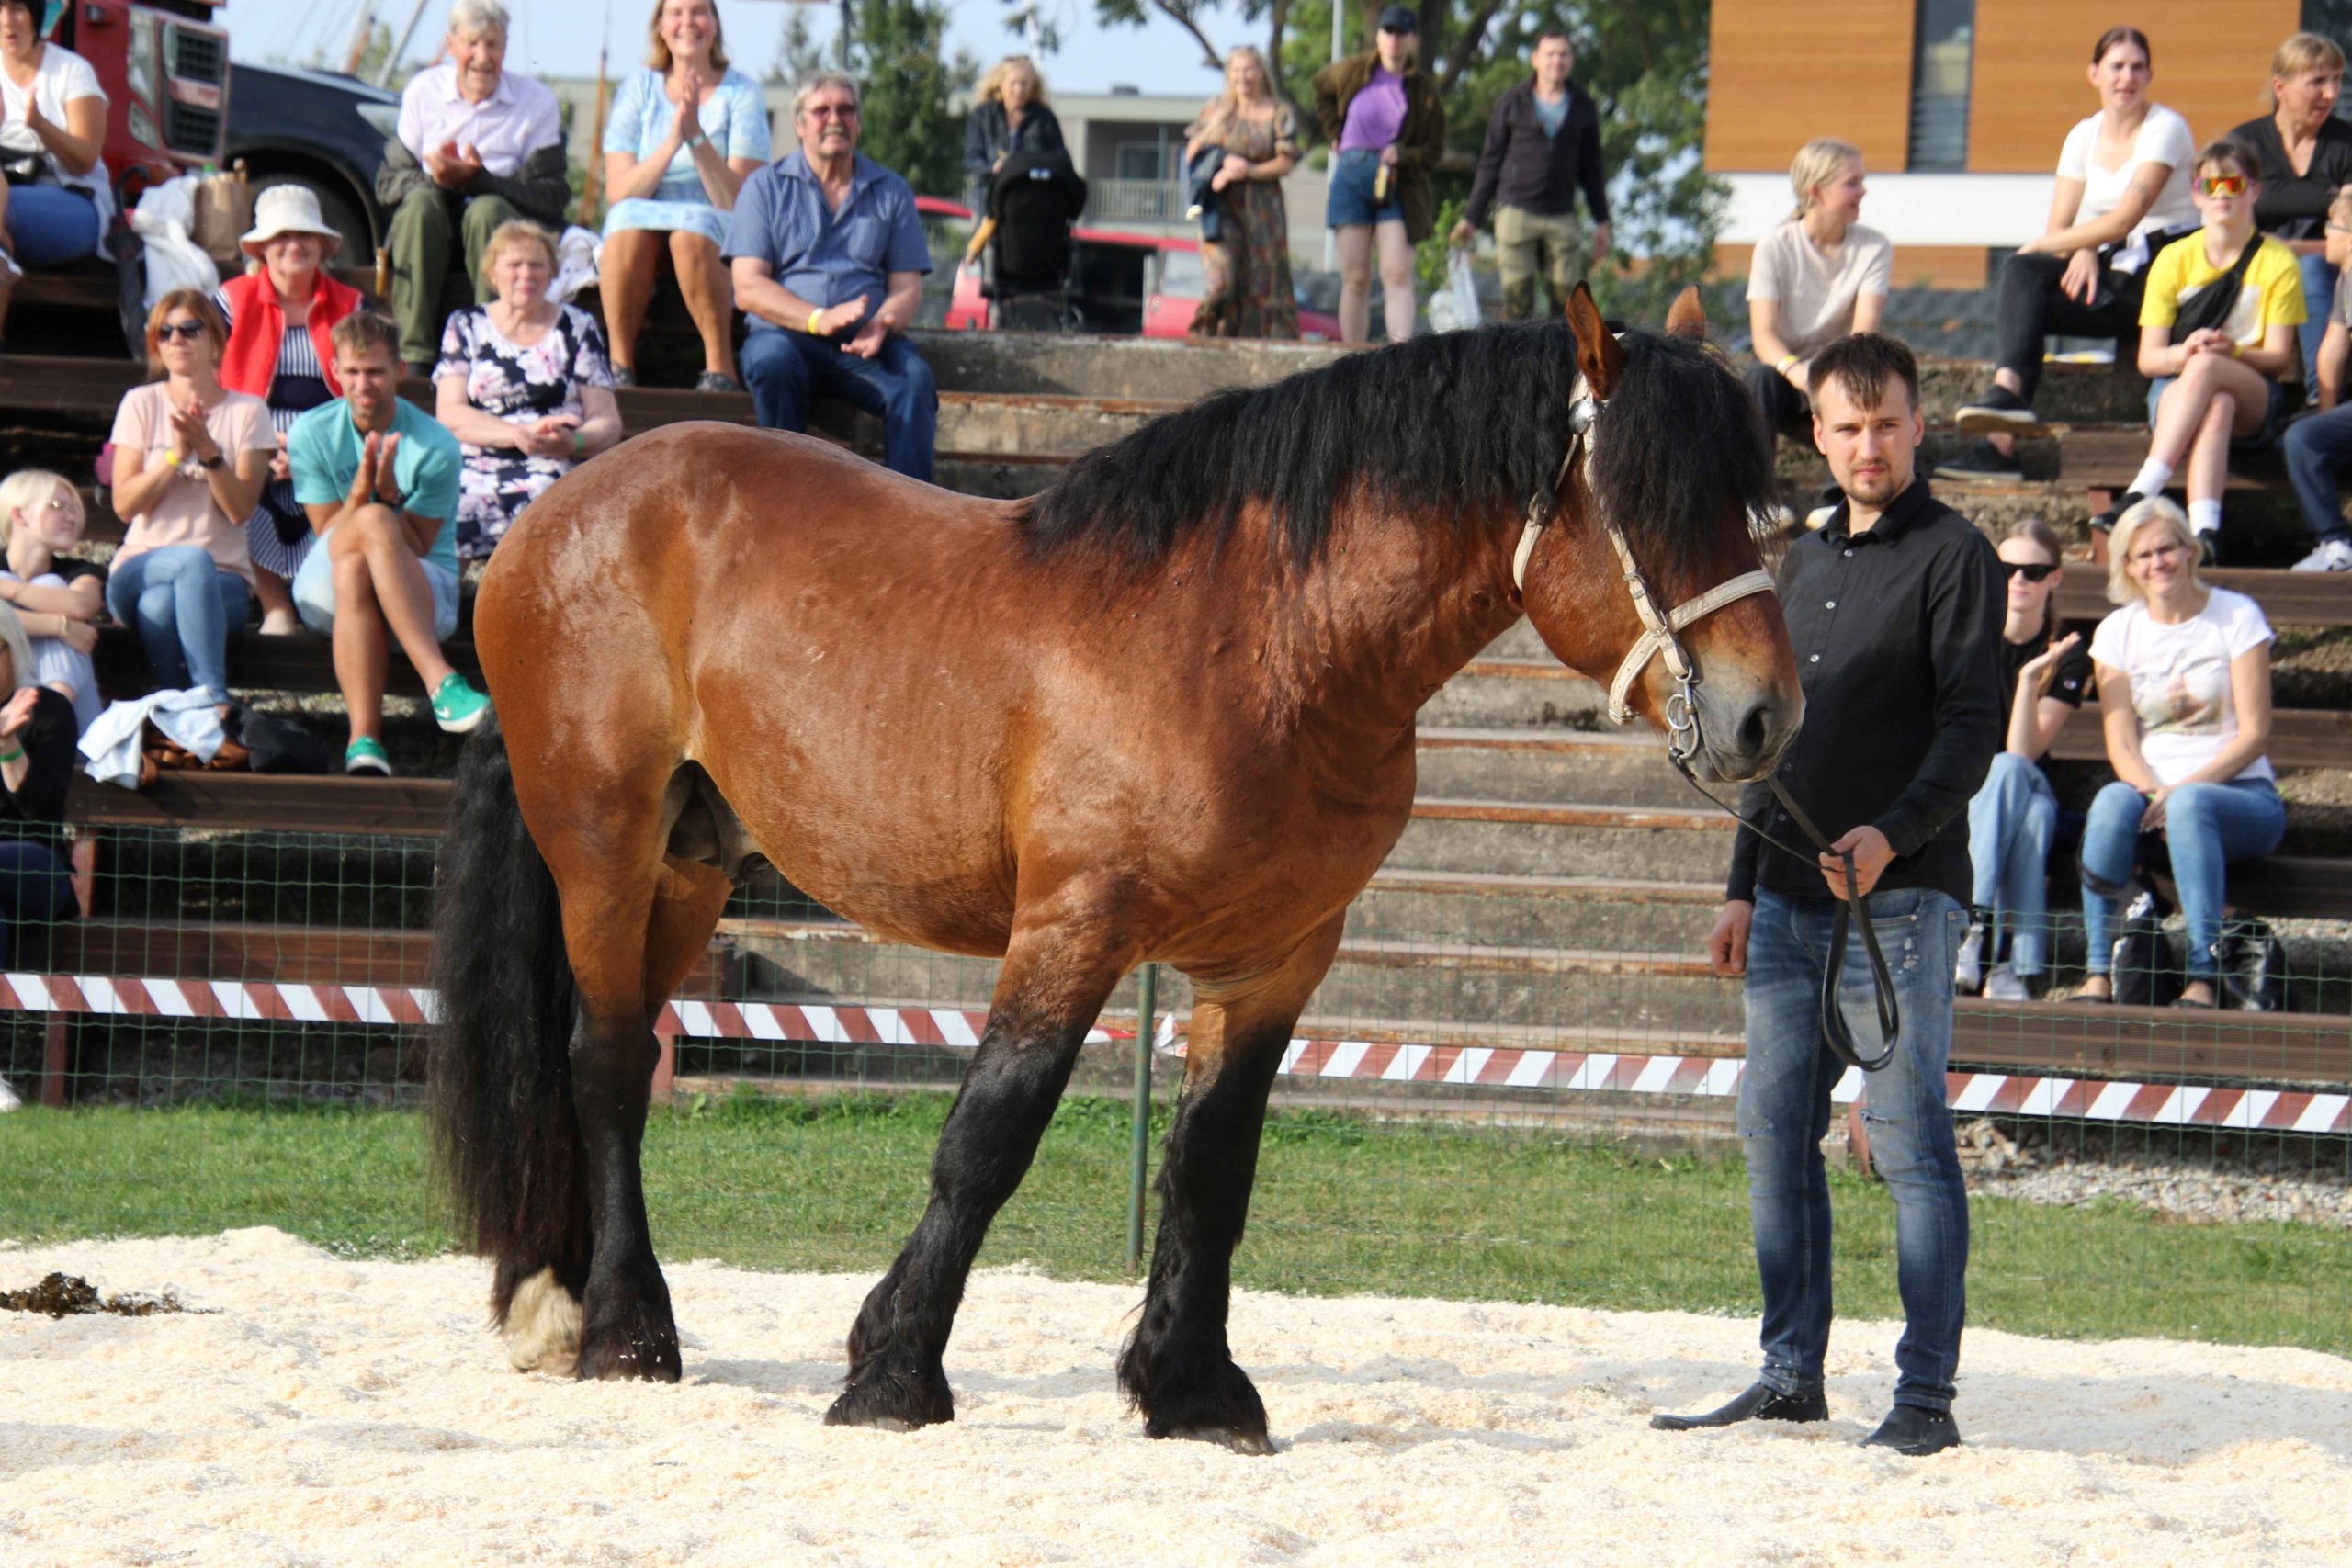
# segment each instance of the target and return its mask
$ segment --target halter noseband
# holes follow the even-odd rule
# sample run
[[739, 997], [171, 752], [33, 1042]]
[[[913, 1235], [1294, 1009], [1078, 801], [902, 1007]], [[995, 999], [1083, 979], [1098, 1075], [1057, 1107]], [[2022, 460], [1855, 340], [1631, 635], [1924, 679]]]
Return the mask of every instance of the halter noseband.
[[[1775, 590], [1772, 577], [1759, 570], [1741, 574], [1661, 615], [1621, 526], [1605, 510], [1596, 508], [1621, 565], [1623, 578], [1645, 632], [1624, 655], [1608, 692], [1607, 712], [1612, 723], [1623, 725], [1631, 717], [1627, 695], [1653, 656], [1662, 658], [1677, 686], [1665, 709], [1669, 751], [1679, 764], [1696, 756], [1701, 740], [1696, 696], [1700, 675], [1675, 635], [1706, 615], [1747, 596]], [[1551, 489], [1531, 498], [1513, 560], [1513, 586], [1523, 594], [1526, 570], [1539, 536], [1554, 518], [1559, 491], [1568, 482], [1578, 457], [1589, 452], [1595, 418], [1605, 403], [1595, 398], [1580, 371], [1572, 391], [1566, 447]]]

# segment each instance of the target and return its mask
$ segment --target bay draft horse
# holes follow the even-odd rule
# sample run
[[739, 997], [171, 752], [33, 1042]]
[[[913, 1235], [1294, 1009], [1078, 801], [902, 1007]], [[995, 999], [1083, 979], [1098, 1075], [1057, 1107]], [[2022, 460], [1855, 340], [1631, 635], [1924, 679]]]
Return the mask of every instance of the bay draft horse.
[[[1581, 289], [1566, 321], [1429, 336], [1200, 402], [1083, 457], [1040, 496], [1006, 503], [939, 491], [804, 437], [698, 423], [647, 434], [553, 486], [502, 543], [480, 591], [474, 626], [498, 720], [464, 754], [442, 874], [436, 1030], [427, 1100], [465, 1239], [496, 1260], [492, 1303], [515, 1362], [594, 1377], [679, 1378], [680, 1343], [648, 1229], [639, 1164], [660, 1008], [705, 952], [729, 894], [763, 859], [829, 908], [895, 941], [1003, 961], [985, 1030], [941, 1135], [922, 1216], [849, 1332], [847, 1380], [827, 1421], [903, 1429], [954, 1417], [943, 1358], [967, 1274], [992, 1218], [1020, 1183], [1099, 1009], [1139, 961], [1168, 963], [1193, 983], [1189, 1053], [1158, 1184], [1160, 1214], [1146, 1300], [1117, 1371], [1148, 1432], [1270, 1450], [1263, 1403], [1227, 1349], [1230, 1257], [1242, 1234], [1271, 1083], [1300, 1012], [1336, 953], [1346, 909], [1399, 838], [1414, 801], [1416, 710], [1523, 612], [1565, 662], [1606, 682], [1634, 648], [1630, 708], [1678, 728], [1700, 773], [1727, 783], [1764, 776], [1795, 732], [1803, 704], [1781, 617], [1749, 534], [1770, 474], [1755, 408], [1704, 338], [1694, 293], [1679, 301], [1666, 334], [1611, 335]], [[1665, 661], [1642, 653], [1649, 584], [1692, 619]], [[1727, 607], [1686, 602], [1736, 578]]]

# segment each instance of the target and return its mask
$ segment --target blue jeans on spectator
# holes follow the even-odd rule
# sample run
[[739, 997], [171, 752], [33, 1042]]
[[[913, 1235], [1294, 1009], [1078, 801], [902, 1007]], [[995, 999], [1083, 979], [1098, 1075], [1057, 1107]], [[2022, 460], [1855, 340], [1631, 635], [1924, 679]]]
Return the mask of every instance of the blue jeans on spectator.
[[2043, 974], [2048, 949], [2046, 868], [2059, 814], [2058, 801], [2040, 766], [2013, 752], [1996, 753], [1984, 784], [1969, 807], [1970, 849], [1973, 872], [1972, 901], [1979, 908], [1992, 912], [1994, 938], [2005, 917], [2013, 934], [2011, 964], [2020, 978]]
[[13, 186], [8, 193], [6, 223], [9, 250], [21, 266], [39, 268], [58, 267], [96, 254], [100, 234], [96, 206], [88, 195], [59, 185]]
[[2338, 274], [2323, 254], [2298, 255], [2297, 260], [2306, 311], [2305, 321], [2295, 329], [2305, 371], [2303, 384], [2315, 402], [2320, 383], [2316, 358], [2332, 310]]
[[[1828, 1050], [1819, 1021], [1820, 989], [1837, 902], [1826, 897], [1796, 898], [1758, 891], [1750, 934], [1745, 994], [1747, 1056], [1736, 1114], [1747, 1161], [1754, 1234], [1764, 1303], [1761, 1382], [1784, 1394], [1803, 1396], [1821, 1391], [1832, 1315], [1830, 1202], [1820, 1142], [1829, 1127], [1832, 1090], [1848, 1070]], [[1896, 1349], [1895, 1403], [1948, 1412], [1953, 1399], [1964, 1308], [1970, 1220], [1945, 1085], [1953, 1005], [1951, 977], [1966, 915], [1951, 897], [1932, 889], [1895, 889], [1870, 895], [1866, 905], [1896, 986], [1902, 1025], [1891, 1063], [1866, 1080], [1864, 1114], [1873, 1165], [1894, 1198], [1899, 1289], [1907, 1324]], [[1859, 1046], [1867, 1055], [1881, 1048], [1871, 974], [1856, 936], [1843, 971], [1838, 1002]]]
[[54, 921], [78, 912], [70, 869], [51, 848], [41, 843], [20, 840], [0, 840], [0, 953], [12, 963], [16, 961], [21, 925]]
[[2318, 543], [2338, 538], [2352, 543], [2352, 525], [2344, 515], [2338, 486], [2339, 476], [2352, 467], [2352, 402], [2301, 420], [2288, 428], [2283, 446], [2286, 466], [2305, 523]]
[[871, 361], [845, 352], [840, 342], [787, 329], [760, 329], [748, 333], [739, 361], [762, 427], [806, 433], [812, 395], [835, 396], [883, 421], [886, 465], [892, 471], [927, 482], [933, 479], [938, 399], [931, 367], [903, 337], [888, 336]]
[[[2188, 946], [2186, 971], [2191, 980], [2214, 981], [2219, 968], [2212, 950], [2221, 933], [2227, 863], [2269, 854], [2282, 839], [2287, 818], [2282, 802], [2271, 780], [2241, 778], [2223, 783], [2178, 785], [2166, 797], [2164, 830], [2168, 844], [2171, 870], [2188, 927]], [[2132, 875], [2141, 820], [2148, 805], [2135, 786], [2119, 780], [2102, 788], [2090, 807], [2079, 855], [2084, 873], [2111, 886], [2125, 883]], [[2115, 900], [2092, 891], [2086, 882], [2083, 894], [2088, 974], [2106, 975], [2110, 971]]]
[[243, 626], [250, 611], [250, 590], [242, 577], [220, 568], [207, 550], [191, 546], [173, 546], [144, 552], [114, 565], [106, 586], [106, 605], [117, 623], [136, 626], [156, 682], [164, 689], [201, 688], [218, 703], [230, 700], [224, 645], [231, 629]]

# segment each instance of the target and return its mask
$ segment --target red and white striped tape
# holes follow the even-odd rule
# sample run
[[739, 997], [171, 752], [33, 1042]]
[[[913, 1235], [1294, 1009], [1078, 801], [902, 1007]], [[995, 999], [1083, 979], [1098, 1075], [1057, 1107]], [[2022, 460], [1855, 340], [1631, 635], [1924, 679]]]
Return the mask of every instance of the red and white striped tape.
[[[1301, 1039], [1287, 1047], [1280, 1072], [1296, 1077], [1549, 1090], [1559, 1094], [1605, 1092], [1728, 1098], [1736, 1096], [1744, 1064], [1739, 1059]], [[432, 1022], [435, 997], [427, 988], [7, 974], [0, 976], [0, 1011], [413, 1026]], [[1948, 1074], [1948, 1103], [1963, 1113], [2313, 1133], [2352, 1133], [2352, 1095], [1959, 1072]], [[985, 1011], [885, 1006], [677, 1001], [665, 1007], [656, 1025], [662, 1033], [687, 1038], [969, 1049], [976, 1046], [988, 1021]], [[1161, 1019], [1154, 1044], [1164, 1054], [1183, 1055], [1174, 1018]], [[1849, 1104], [1860, 1098], [1863, 1076], [1850, 1068], [1833, 1090], [1833, 1100]], [[1097, 1027], [1089, 1041], [1133, 1038], [1131, 1032]]]

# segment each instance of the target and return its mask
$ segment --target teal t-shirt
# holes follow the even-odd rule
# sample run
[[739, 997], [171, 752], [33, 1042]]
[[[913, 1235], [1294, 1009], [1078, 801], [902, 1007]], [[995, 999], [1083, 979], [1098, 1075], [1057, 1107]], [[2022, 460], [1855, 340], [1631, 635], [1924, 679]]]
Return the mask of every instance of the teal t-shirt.
[[[403, 510], [421, 517], [436, 517], [442, 524], [424, 558], [456, 574], [458, 570], [455, 541], [462, 453], [457, 439], [433, 417], [403, 400], [396, 400], [393, 427], [401, 438], [394, 456], [394, 479], [404, 499]], [[297, 503], [308, 506], [343, 502], [358, 470], [364, 438], [351, 422], [345, 400], [336, 400], [309, 411], [297, 420], [287, 439]]]

